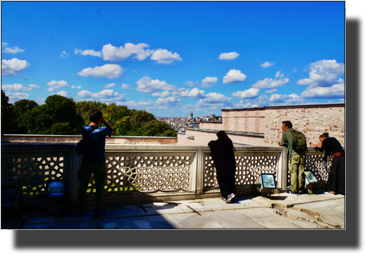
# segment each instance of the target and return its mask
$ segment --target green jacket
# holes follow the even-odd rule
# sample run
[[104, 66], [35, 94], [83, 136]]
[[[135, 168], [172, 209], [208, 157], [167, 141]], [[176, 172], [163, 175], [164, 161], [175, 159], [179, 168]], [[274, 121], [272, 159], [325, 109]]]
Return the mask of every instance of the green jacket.
[[292, 156], [295, 155], [300, 155], [292, 149], [293, 143], [293, 137], [291, 132], [292, 132], [296, 131], [292, 128], [288, 128], [287, 130], [283, 132], [282, 137], [281, 146], [283, 146], [287, 147], [288, 155]]

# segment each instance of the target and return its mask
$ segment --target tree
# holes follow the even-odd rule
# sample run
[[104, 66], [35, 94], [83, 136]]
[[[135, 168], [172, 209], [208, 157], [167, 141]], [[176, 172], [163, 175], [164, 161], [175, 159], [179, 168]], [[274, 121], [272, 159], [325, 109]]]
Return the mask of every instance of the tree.
[[[144, 129], [142, 133], [143, 136], [171, 136], [175, 137], [176, 135], [176, 133], [169, 125], [164, 122], [159, 121], [155, 119], [144, 124], [143, 127]], [[174, 135], [175, 133], [175, 136], [172, 135]]]
[[28, 122], [28, 126], [29, 134], [51, 134], [52, 118], [48, 112], [48, 108], [46, 104], [43, 105], [34, 107], [29, 113]]
[[59, 95], [52, 95], [47, 98], [44, 105], [34, 107], [30, 112], [28, 120], [29, 132], [33, 134], [44, 134], [67, 135], [81, 134], [80, 126], [83, 126], [84, 122], [83, 118], [76, 111], [76, 105], [73, 99], [64, 97]]
[[39, 105], [35, 101], [23, 99], [16, 102], [15, 101], [14, 107], [17, 118], [17, 128], [18, 126], [17, 133], [20, 134], [27, 134], [31, 132], [29, 127], [30, 127], [28, 122], [29, 120], [30, 111], [35, 107]]
[[84, 121], [85, 126], [86, 125], [90, 124], [89, 117], [89, 112], [93, 109], [98, 109], [103, 112], [106, 108], [108, 106], [104, 103], [103, 103], [96, 101], [80, 101], [82, 102], [77, 102], [76, 105], [77, 113], [81, 116]]
[[14, 107], [13, 105], [9, 103], [9, 98], [1, 89], [1, 133], [4, 134], [11, 134], [16, 132], [17, 128], [17, 116], [15, 112]]
[[[80, 134], [80, 127], [84, 125], [84, 121], [80, 114], [78, 114], [76, 108], [76, 104], [72, 98], [67, 98], [63, 96], [57, 95], [53, 95], [48, 97], [45, 101], [47, 108], [48, 113], [52, 116], [52, 121], [51, 134], [63, 135]], [[57, 126], [53, 124], [58, 123]]]

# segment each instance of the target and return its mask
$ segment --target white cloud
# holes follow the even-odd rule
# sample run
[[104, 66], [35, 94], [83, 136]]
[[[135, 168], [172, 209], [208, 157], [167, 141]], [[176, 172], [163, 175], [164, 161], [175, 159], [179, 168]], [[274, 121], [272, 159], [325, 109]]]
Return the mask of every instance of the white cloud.
[[272, 88], [274, 89], [269, 89], [265, 92], [268, 93], [273, 93], [277, 91], [277, 88]]
[[20, 60], [16, 58], [13, 58], [9, 60], [2, 59], [2, 75], [9, 76], [16, 76], [22, 71], [30, 65], [26, 60]]
[[173, 95], [180, 98], [195, 99], [199, 99], [206, 98], [206, 96], [204, 92], [204, 90], [200, 90], [197, 88], [193, 88], [192, 90], [181, 88], [177, 90], [179, 91], [173, 91]]
[[264, 63], [259, 66], [261, 66], [265, 68], [272, 66], [276, 63], [274, 62], [264, 62]]
[[56, 93], [58, 94], [56, 95], [60, 95], [66, 97], [68, 96], [66, 91], [60, 91]]
[[338, 77], [344, 75], [344, 63], [337, 63], [336, 60], [321, 60], [310, 64], [309, 78], [301, 79], [296, 84], [303, 85], [307, 85], [324, 87], [333, 86], [331, 85], [342, 83], [344, 80]]
[[155, 51], [149, 50], [144, 49], [150, 46], [144, 43], [135, 44], [129, 43], [127, 43], [123, 46], [125, 47], [121, 46], [119, 48], [115, 47], [110, 44], [104, 45], [102, 51], [104, 60], [117, 61], [122, 61], [132, 55], [134, 55], [134, 59], [135, 58], [139, 60], [143, 60], [145, 59]]
[[174, 97], [169, 97], [165, 98], [160, 98], [155, 102], [156, 106], [156, 107], [161, 108], [167, 108], [171, 107], [171, 108], [176, 106], [180, 103], [180, 99], [178, 99]]
[[81, 85], [77, 86], [72, 85], [71, 88], [74, 89], [81, 89]]
[[295, 94], [286, 95], [282, 94], [272, 94], [269, 100], [270, 103], [275, 104], [281, 104], [285, 105], [298, 104], [303, 103], [303, 99], [299, 96]]
[[47, 90], [49, 91], [50, 91], [50, 92], [55, 90], [58, 89], [66, 87], [70, 87], [69, 86], [67, 82], [63, 80], [59, 81], [54, 81], [54, 80], [52, 81], [47, 83], [48, 87], [49, 86], [51, 87]]
[[106, 89], [97, 93], [91, 93], [91, 92], [87, 90], [83, 90], [79, 92], [78, 92], [77, 96], [81, 98], [94, 99], [100, 100], [103, 102], [119, 101], [122, 102], [126, 100], [123, 97], [127, 94], [120, 94], [116, 92], [115, 92], [112, 90]]
[[231, 60], [236, 59], [239, 55], [238, 53], [234, 52], [231, 52], [227, 53], [222, 53], [219, 55], [219, 59], [224, 60]]
[[154, 80], [151, 80], [151, 78], [147, 76], [145, 76], [136, 82], [138, 86], [136, 89], [136, 90], [147, 93], [152, 93], [157, 91], [166, 90], [170, 91], [177, 90], [176, 86], [167, 84], [165, 81], [159, 81], [158, 79]]
[[155, 51], [154, 52], [150, 59], [162, 64], [169, 64], [175, 61], [176, 60], [182, 61], [182, 60], [178, 54], [179, 53], [174, 53], [174, 54], [165, 49], [159, 49]]
[[344, 63], [337, 63], [336, 60], [321, 60], [314, 63], [311, 63], [309, 67], [309, 78], [301, 79], [296, 84], [303, 85], [309, 85], [306, 90], [301, 93], [301, 97], [310, 99], [313, 98], [315, 99], [344, 98], [345, 94], [344, 85], [344, 80], [338, 76], [344, 76]]
[[319, 98], [323, 99], [334, 98], [344, 98], [345, 94], [344, 85], [343, 83], [339, 84], [336, 84], [330, 87], [309, 86], [306, 90], [301, 93], [301, 97], [308, 98]]
[[27, 94], [19, 92], [14, 93], [8, 92], [6, 92], [6, 95], [9, 99], [9, 103], [13, 103], [20, 100], [27, 99], [29, 98], [29, 94]]
[[232, 83], [243, 81], [245, 81], [246, 77], [245, 73], [244, 75], [240, 70], [231, 69], [223, 78], [223, 84]]
[[178, 53], [173, 53], [165, 49], [160, 49], [156, 50], [146, 49], [150, 46], [144, 43], [135, 44], [129, 43], [125, 43], [124, 46], [116, 47], [111, 44], [104, 45], [102, 51], [104, 60], [117, 61], [122, 61], [132, 56], [136, 59], [140, 60], [144, 60], [151, 55], [150, 59], [155, 61], [161, 64], [169, 64], [177, 60], [182, 61]]
[[197, 102], [195, 106], [198, 107], [206, 107], [214, 105], [216, 106], [223, 107], [231, 106], [231, 104], [232, 98], [226, 97], [225, 95], [217, 93], [213, 92], [215, 93], [211, 93], [207, 94], [205, 99], [202, 99]]
[[36, 102], [40, 105], [43, 105], [45, 102], [46, 98], [43, 98], [39, 97], [34, 101]]
[[107, 89], [107, 88], [115, 86], [115, 84], [114, 83], [110, 83], [110, 84], [105, 85], [105, 89]]
[[207, 83], [216, 84], [218, 80], [218, 78], [216, 77], [207, 77], [201, 81], [203, 82], [201, 83]]
[[[13, 48], [6, 47], [2, 52], [5, 53], [10, 53], [15, 54], [20, 52], [24, 52], [25, 50], [18, 48], [18, 46], [16, 46]], [[2, 43], [2, 47], [6, 46], [8, 44], [4, 42]]]
[[192, 81], [188, 81], [183, 84], [190, 86], [188, 87], [191, 87], [195, 85]]
[[126, 84], [122, 84], [121, 88], [124, 89], [132, 89], [131, 86], [131, 85]]
[[166, 91], [164, 91], [161, 93], [158, 92], [152, 93], [153, 98], [154, 97], [166, 97], [170, 96], [170, 92]]
[[101, 57], [101, 53], [100, 51], [88, 50], [75, 49], [74, 53], [75, 51], [75, 54], [81, 53], [79, 54], [83, 55], [89, 55], [99, 57]]
[[282, 86], [282, 85], [286, 85], [289, 83], [289, 79], [287, 78], [282, 78], [283, 76], [284, 75], [280, 73], [280, 71], [279, 70], [276, 74], [275, 79], [269, 78], [265, 78], [264, 80], [260, 80], [253, 84], [252, 87], [257, 88], [271, 89], [275, 89]]
[[2, 89], [6, 91], [30, 91], [36, 88], [41, 88], [35, 84], [30, 84], [26, 87], [22, 85], [24, 84], [14, 84], [12, 85], [2, 85]]
[[242, 99], [252, 99], [258, 96], [258, 94], [260, 89], [256, 88], [250, 88], [250, 89], [243, 91], [239, 91], [235, 92], [230, 96], [236, 97]]
[[211, 87], [215, 84], [217, 84], [218, 78], [216, 77], [206, 77], [206, 78], [202, 80], [202, 84], [201, 87]]
[[64, 57], [70, 55], [68, 54], [64, 51], [63, 51], [61, 55], [59, 56], [63, 58]]
[[258, 105], [254, 103], [250, 102], [245, 102], [244, 99], [241, 99], [239, 103], [233, 104], [233, 107], [236, 108], [253, 108], [258, 107]]
[[85, 77], [89, 76], [98, 77], [105, 77], [109, 79], [117, 78], [118, 77], [122, 76], [122, 72], [123, 70], [120, 65], [114, 64], [106, 64], [100, 67], [97, 66], [93, 68], [90, 67], [82, 70], [82, 71], [77, 74]]
[[297, 68], [295, 68], [291, 71], [294, 73], [297, 71]]

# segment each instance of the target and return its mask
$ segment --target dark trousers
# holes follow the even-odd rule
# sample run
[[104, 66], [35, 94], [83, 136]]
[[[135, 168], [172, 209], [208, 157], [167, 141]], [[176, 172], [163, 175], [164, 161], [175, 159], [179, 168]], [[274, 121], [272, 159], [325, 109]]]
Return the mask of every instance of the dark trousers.
[[234, 173], [233, 175], [223, 176], [217, 176], [217, 178], [221, 193], [221, 194], [225, 199], [229, 194], [233, 193], [236, 194], [235, 177]]
[[345, 155], [341, 155], [341, 156], [334, 158], [333, 157], [332, 163], [330, 169], [328, 181], [327, 186], [327, 191], [331, 192], [332, 191], [336, 193], [345, 194]]
[[77, 205], [77, 210], [80, 211], [84, 210], [85, 202], [85, 198], [89, 182], [90, 182], [90, 178], [93, 172], [95, 177], [96, 199], [96, 204], [95, 211], [102, 211], [103, 204], [104, 186], [106, 182], [107, 171], [106, 167], [106, 163], [102, 162], [98, 162], [82, 161], [81, 166], [78, 173], [78, 178], [80, 181], [80, 185], [78, 190]]

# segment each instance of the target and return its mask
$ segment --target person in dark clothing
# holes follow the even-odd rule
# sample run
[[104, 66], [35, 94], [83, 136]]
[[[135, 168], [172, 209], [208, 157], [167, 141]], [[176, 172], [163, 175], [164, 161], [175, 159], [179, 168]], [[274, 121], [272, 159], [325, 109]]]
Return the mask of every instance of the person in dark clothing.
[[208, 142], [208, 146], [210, 147], [212, 156], [216, 169], [217, 174], [217, 178], [221, 193], [222, 199], [224, 201], [227, 203], [231, 201], [235, 196], [236, 191], [235, 180], [235, 174], [236, 168], [235, 157], [233, 149], [233, 145], [231, 140], [224, 131], [219, 131], [217, 134], [218, 140]]
[[345, 152], [339, 141], [335, 138], [331, 137], [330, 138], [328, 133], [324, 133], [319, 137], [321, 142], [320, 144], [314, 144], [310, 143], [310, 145], [318, 151], [324, 151], [323, 162], [325, 166], [327, 163], [327, 156], [332, 155], [333, 160], [330, 169], [329, 176], [327, 184], [327, 191], [333, 194], [341, 194], [345, 195]]
[[[94, 216], [94, 218], [105, 216], [107, 212], [102, 210], [103, 200], [104, 186], [106, 182], [107, 172], [105, 154], [105, 141], [107, 136], [110, 137], [114, 132], [104, 119], [100, 110], [91, 110], [89, 116], [91, 122], [90, 125], [82, 127], [83, 144], [83, 154], [80, 168], [78, 174], [78, 178], [80, 181], [80, 185], [78, 190], [77, 205], [77, 212], [76, 217], [78, 218], [84, 215], [85, 197], [92, 172], [95, 176], [96, 198], [96, 206]], [[98, 127], [101, 121], [106, 127]]]

